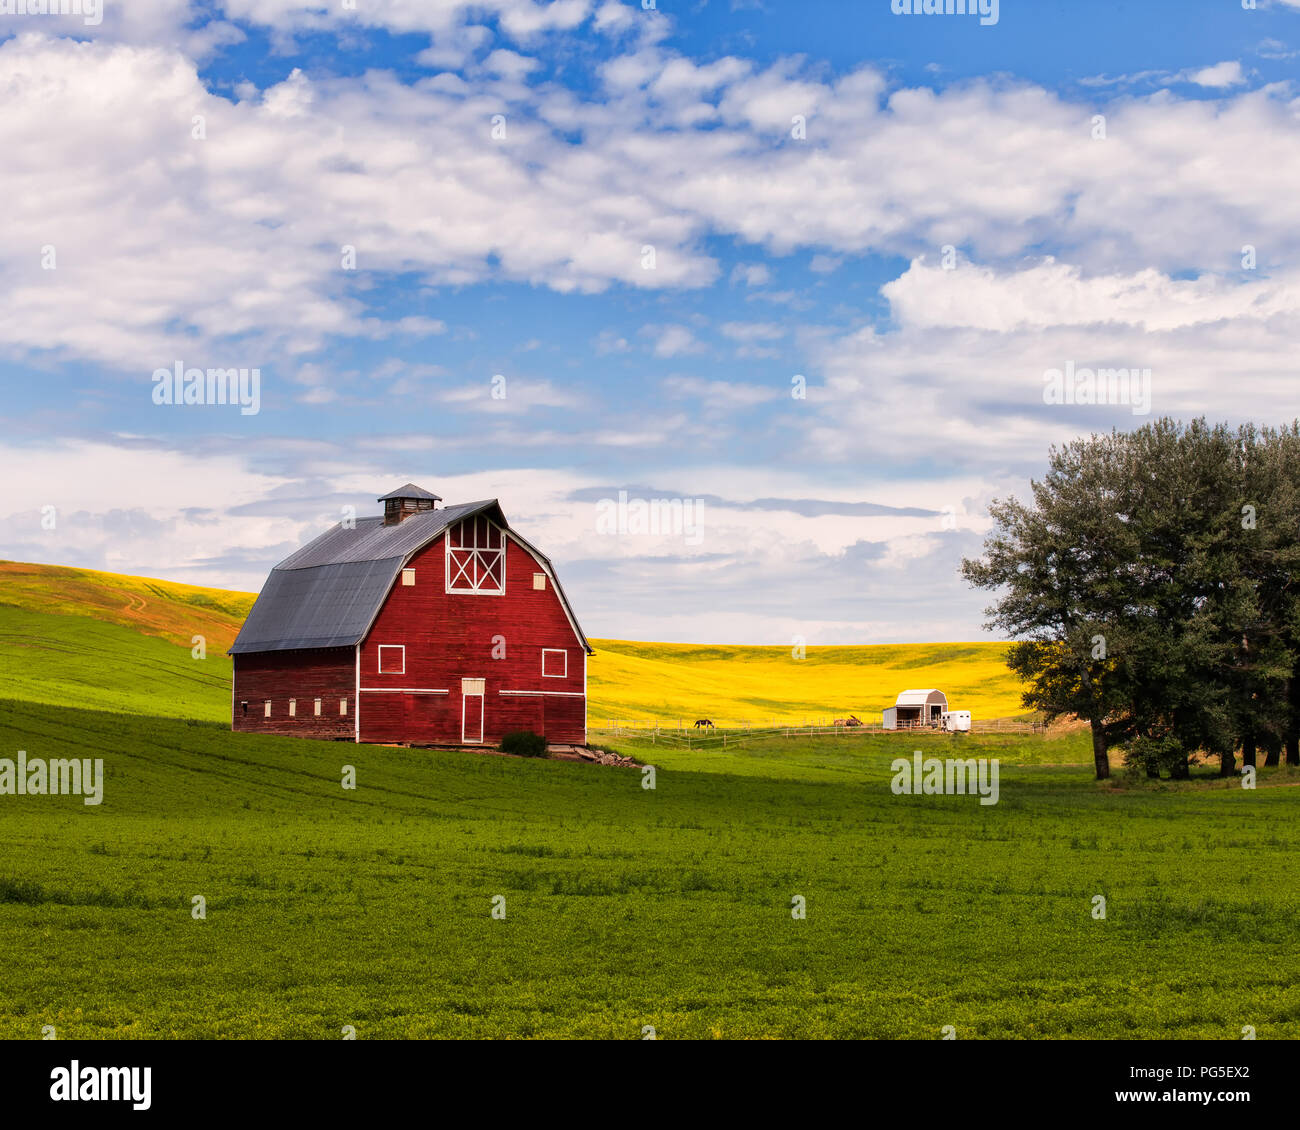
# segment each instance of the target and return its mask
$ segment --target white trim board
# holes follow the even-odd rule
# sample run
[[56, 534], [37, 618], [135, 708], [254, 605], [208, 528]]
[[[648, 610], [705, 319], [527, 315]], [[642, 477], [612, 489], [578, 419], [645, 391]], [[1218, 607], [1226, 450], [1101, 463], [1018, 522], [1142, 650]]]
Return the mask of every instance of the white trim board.
[[498, 695], [531, 696], [552, 696], [575, 697], [585, 697], [585, 692], [571, 692], [536, 690], [499, 690]]
[[413, 688], [370, 688], [358, 687], [359, 693], [400, 693], [423, 694], [449, 694], [449, 689]]

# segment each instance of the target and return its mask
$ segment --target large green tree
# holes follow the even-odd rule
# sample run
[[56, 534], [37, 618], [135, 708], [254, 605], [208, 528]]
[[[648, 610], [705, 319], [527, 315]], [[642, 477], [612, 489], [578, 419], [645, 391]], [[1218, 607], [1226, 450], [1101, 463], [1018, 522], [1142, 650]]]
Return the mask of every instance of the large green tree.
[[1235, 772], [1238, 747], [1249, 765], [1263, 747], [1273, 764], [1284, 747], [1289, 761], [1300, 762], [1300, 591], [1292, 580], [1300, 568], [1300, 428], [1271, 431], [1161, 419], [1130, 432], [1088, 437], [1051, 451], [1046, 478], [1031, 483], [1031, 502], [997, 501], [989, 508], [995, 523], [980, 559], [962, 562], [968, 581], [997, 593], [989, 624], [1014, 639], [1007, 662], [1028, 684], [1023, 703], [1052, 719], [1067, 714], [1090, 722], [1097, 778], [1109, 776], [1109, 748], [1122, 743], [1131, 764], [1185, 778], [1193, 755], [1218, 756], [1222, 774]]
[[1000, 593], [995, 604], [987, 610], [989, 626], [1016, 640], [1008, 653], [1008, 663], [1028, 682], [1023, 705], [1042, 712], [1049, 721], [1066, 714], [1084, 719], [1091, 725], [1097, 779], [1110, 776], [1109, 747], [1131, 733], [1128, 684], [1133, 670], [1125, 657], [1127, 575], [1137, 554], [1133, 534], [1126, 521], [1134, 479], [1131, 449], [1124, 436], [1115, 434], [1076, 441], [1050, 452], [1047, 476], [1031, 483], [1032, 504], [1011, 499], [994, 501], [989, 508], [995, 527], [985, 542], [983, 558], [963, 560], [962, 574], [974, 585]]

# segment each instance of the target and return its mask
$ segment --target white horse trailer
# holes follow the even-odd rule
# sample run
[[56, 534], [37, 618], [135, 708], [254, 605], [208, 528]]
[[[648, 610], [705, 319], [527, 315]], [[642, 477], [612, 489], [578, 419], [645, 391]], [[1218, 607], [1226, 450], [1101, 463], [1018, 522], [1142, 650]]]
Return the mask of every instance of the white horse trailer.
[[971, 728], [971, 713], [967, 711], [946, 711], [941, 714], [941, 721], [942, 729], [947, 732], [969, 732]]

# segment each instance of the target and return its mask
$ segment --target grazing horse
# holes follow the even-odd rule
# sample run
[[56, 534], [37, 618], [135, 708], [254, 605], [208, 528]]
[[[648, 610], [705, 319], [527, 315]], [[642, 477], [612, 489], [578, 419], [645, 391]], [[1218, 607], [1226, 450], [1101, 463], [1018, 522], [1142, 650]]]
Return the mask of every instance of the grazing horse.
[[715, 728], [714, 723], [708, 719], [699, 719], [694, 724], [694, 728]]

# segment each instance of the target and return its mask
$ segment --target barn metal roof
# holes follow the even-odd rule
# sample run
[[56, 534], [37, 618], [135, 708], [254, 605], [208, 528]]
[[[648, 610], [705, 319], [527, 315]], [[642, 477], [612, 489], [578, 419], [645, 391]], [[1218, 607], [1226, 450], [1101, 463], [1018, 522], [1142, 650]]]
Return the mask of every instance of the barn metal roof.
[[901, 692], [896, 699], [896, 706], [919, 706], [927, 704], [931, 695], [940, 695], [946, 703], [947, 699], [943, 692], [932, 688], [928, 689], [912, 689]]
[[404, 558], [398, 557], [376, 561], [349, 562], [305, 568], [273, 569], [230, 650], [230, 654], [353, 645], [363, 638], [393, 582]]
[[510, 535], [544, 564], [583, 648], [591, 651], [549, 561], [510, 529], [497, 500], [485, 500], [416, 513], [398, 524], [385, 526], [381, 517], [358, 518], [350, 528], [339, 523], [282, 561], [273, 569], [230, 650], [230, 654], [356, 645], [364, 639], [402, 568], [413, 555], [440, 536], [451, 523], [486, 510]]
[[409, 482], [402, 487], [379, 497], [376, 501], [382, 501], [412, 498], [442, 501], [442, 497], [432, 493]]
[[357, 518], [351, 529], [340, 523], [324, 533], [277, 565], [276, 570], [311, 568], [348, 562], [372, 561], [404, 557], [425, 545], [455, 521], [487, 509], [496, 508], [495, 516], [503, 527], [507, 524], [496, 500], [486, 500], [415, 513], [398, 524], [385, 526], [381, 516]]

